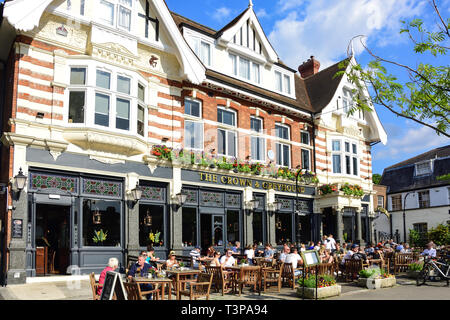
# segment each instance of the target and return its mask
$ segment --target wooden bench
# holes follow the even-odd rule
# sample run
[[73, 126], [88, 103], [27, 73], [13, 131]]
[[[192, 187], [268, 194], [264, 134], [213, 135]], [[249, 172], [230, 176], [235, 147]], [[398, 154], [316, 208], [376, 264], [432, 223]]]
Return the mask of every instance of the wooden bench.
[[414, 253], [395, 253], [394, 258], [394, 274], [397, 274], [397, 272], [406, 272], [408, 269], [409, 264], [413, 263], [415, 260]]

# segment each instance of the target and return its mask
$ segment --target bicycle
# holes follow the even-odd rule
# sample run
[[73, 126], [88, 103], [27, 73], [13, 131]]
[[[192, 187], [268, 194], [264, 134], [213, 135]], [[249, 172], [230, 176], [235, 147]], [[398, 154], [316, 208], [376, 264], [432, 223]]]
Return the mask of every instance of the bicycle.
[[450, 283], [450, 265], [447, 261], [450, 257], [450, 256], [446, 256], [446, 259], [427, 256], [425, 256], [424, 260], [424, 264], [422, 269], [418, 275], [416, 281], [416, 285], [420, 286], [426, 283], [427, 280], [433, 281], [437, 281], [441, 280], [441, 278], [446, 280], [449, 287]]

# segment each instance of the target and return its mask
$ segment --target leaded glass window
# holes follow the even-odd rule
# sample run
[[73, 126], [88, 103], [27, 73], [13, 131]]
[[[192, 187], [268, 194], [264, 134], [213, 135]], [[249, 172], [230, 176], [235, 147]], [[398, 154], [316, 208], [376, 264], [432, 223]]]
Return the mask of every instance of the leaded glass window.
[[201, 193], [200, 191], [200, 203], [202, 206], [206, 206], [223, 207], [224, 201], [224, 195], [223, 193], [215, 192], [202, 191]]

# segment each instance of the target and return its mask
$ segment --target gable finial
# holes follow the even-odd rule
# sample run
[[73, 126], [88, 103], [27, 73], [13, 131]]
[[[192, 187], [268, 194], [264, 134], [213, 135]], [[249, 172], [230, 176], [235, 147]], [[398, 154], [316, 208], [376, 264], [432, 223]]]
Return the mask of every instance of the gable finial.
[[253, 3], [252, 0], [249, 0], [249, 8], [252, 8], [253, 7]]

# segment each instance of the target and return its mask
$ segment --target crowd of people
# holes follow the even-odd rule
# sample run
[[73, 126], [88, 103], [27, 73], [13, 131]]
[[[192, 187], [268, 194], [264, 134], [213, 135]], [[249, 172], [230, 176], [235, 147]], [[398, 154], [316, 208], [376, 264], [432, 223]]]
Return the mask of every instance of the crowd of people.
[[[366, 265], [371, 260], [379, 260], [383, 261], [388, 254], [396, 252], [401, 253], [411, 253], [412, 251], [408, 243], [401, 242], [397, 243], [392, 239], [375, 243], [370, 243], [366, 246], [361, 246], [356, 243], [339, 242], [335, 240], [332, 234], [323, 237], [321, 241], [296, 244], [297, 243], [284, 243], [281, 250], [275, 249], [270, 243], [266, 243], [263, 250], [256, 244], [246, 246], [245, 248], [241, 248], [240, 242], [230, 243], [223, 253], [211, 246], [206, 249], [206, 254], [202, 256], [201, 251], [201, 247], [197, 246], [193, 248], [189, 254], [193, 263], [192, 268], [201, 269], [206, 265], [228, 267], [235, 265], [237, 262], [236, 255], [244, 256], [248, 265], [255, 265], [255, 257], [261, 257], [268, 260], [275, 259], [291, 264], [296, 273], [301, 273], [298, 269], [303, 265], [303, 261], [300, 252], [308, 250], [317, 250], [321, 263], [331, 263], [339, 261], [340, 265], [344, 265], [346, 260], [362, 260]], [[127, 276], [130, 279], [136, 276], [146, 276], [152, 268], [157, 269], [157, 263], [161, 263], [164, 269], [170, 269], [181, 264], [177, 261], [175, 251], [170, 250], [167, 260], [162, 260], [155, 256], [154, 248], [150, 246], [146, 250], [141, 252], [136, 263], [133, 263], [128, 271]], [[108, 265], [100, 274], [98, 291], [100, 295], [107, 271], [115, 271], [119, 265], [117, 258], [110, 258]], [[425, 249], [420, 254], [424, 256], [436, 257], [436, 245], [430, 241]], [[149, 284], [140, 284], [142, 290], [151, 290], [152, 286]]]

